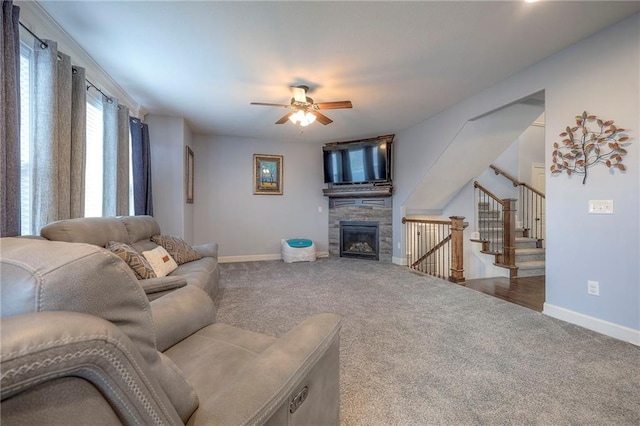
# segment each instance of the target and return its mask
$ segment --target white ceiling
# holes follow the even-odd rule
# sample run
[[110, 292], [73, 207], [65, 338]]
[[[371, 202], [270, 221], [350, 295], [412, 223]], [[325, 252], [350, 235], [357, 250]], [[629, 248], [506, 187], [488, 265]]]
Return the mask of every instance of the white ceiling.
[[[196, 133], [260, 138], [331, 142], [398, 132], [524, 69], [542, 59], [640, 10], [640, 2], [583, 1], [526, 3], [522, 1], [364, 2], [305, 2], [121, 1], [38, 1], [41, 6], [75, 39], [129, 95], [151, 113], [184, 116]], [[326, 111], [334, 123], [325, 127], [317, 122], [303, 129], [290, 123], [274, 125], [286, 110], [249, 105], [250, 101], [288, 103], [291, 96], [288, 86], [302, 83], [311, 87], [310, 96], [317, 102], [352, 100], [354, 109]]]

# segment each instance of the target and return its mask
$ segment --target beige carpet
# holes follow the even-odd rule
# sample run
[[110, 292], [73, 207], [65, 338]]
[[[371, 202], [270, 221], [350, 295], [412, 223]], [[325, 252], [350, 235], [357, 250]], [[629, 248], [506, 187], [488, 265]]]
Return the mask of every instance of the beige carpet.
[[640, 348], [545, 316], [533, 311], [442, 280], [416, 275], [403, 267], [371, 261], [330, 258], [311, 263], [253, 262], [222, 265], [221, 292], [217, 299], [218, 321], [277, 336], [282, 334], [308, 316], [320, 312], [333, 312], [342, 316], [343, 324], [341, 343], [341, 420], [344, 425], [472, 425], [476, 424], [597, 425], [640, 425]]

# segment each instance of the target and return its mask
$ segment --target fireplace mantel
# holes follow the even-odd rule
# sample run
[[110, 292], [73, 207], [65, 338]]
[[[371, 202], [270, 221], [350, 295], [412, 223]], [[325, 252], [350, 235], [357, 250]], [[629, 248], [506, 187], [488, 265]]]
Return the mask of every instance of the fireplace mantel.
[[332, 198], [360, 198], [383, 197], [391, 197], [393, 190], [393, 185], [387, 185], [376, 186], [372, 185], [349, 185], [347, 186], [335, 186], [323, 189], [323, 195]]

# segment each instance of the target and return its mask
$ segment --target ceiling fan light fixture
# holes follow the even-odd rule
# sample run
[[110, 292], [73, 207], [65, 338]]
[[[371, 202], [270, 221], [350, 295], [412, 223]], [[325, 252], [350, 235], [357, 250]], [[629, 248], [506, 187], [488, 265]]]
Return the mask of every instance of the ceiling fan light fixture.
[[296, 124], [298, 121], [298, 114], [296, 113], [289, 115], [289, 120], [294, 124]]
[[309, 124], [313, 123], [316, 119], [316, 116], [313, 114], [309, 112], [308, 111], [305, 115], [306, 120], [308, 123]]
[[304, 110], [298, 110], [297, 112], [289, 116], [289, 120], [293, 123], [305, 127], [314, 122], [316, 119], [315, 115], [309, 112], [305, 112]]
[[321, 110], [353, 108], [351, 101], [338, 101], [315, 103], [314, 100], [306, 95], [309, 89], [307, 86], [295, 86], [291, 88], [294, 95], [289, 104], [280, 104], [256, 102], [251, 102], [251, 105], [257, 105], [290, 109], [290, 111], [274, 123], [280, 125], [290, 121], [294, 124], [298, 124], [303, 127], [305, 127], [317, 121], [324, 125], [332, 124], [333, 120], [318, 111]]

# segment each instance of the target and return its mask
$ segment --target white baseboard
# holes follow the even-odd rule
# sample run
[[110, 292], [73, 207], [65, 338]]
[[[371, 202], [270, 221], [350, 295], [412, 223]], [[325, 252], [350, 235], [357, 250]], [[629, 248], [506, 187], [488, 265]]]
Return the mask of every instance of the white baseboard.
[[[234, 263], [241, 262], [262, 261], [281, 260], [282, 258], [280, 253], [276, 254], [271, 254], [251, 255], [229, 256], [222, 256], [218, 258], [219, 263]], [[329, 252], [316, 252], [316, 258], [325, 258], [329, 257]]]
[[640, 346], [640, 331], [583, 314], [560, 307], [548, 303], [544, 303], [543, 314], [598, 332], [602, 334]]

